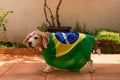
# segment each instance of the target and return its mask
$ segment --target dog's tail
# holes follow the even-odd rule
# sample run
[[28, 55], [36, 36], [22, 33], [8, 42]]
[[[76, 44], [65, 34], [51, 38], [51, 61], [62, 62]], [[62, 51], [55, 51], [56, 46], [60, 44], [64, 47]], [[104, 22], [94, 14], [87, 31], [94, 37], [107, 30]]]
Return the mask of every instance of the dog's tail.
[[94, 53], [100, 55], [101, 53], [101, 51], [99, 47], [98, 46], [97, 41], [95, 41], [94, 44]]

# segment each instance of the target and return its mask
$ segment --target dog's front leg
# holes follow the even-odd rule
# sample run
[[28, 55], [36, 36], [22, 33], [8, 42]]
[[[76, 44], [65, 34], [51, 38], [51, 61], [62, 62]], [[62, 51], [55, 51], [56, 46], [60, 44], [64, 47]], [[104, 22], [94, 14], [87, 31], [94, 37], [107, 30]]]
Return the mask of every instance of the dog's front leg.
[[89, 70], [90, 73], [94, 73], [95, 71], [95, 67], [94, 67], [92, 59], [91, 58], [88, 62]]
[[47, 73], [51, 71], [53, 67], [47, 64], [46, 68], [42, 71], [46, 73]]

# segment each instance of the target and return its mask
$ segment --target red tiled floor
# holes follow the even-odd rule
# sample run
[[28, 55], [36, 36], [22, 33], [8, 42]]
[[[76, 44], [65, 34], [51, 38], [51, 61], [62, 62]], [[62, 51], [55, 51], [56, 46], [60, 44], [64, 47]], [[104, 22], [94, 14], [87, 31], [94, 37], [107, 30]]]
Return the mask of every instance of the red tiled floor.
[[12, 67], [13, 63], [12, 64], [8, 63], [9, 64], [4, 64], [4, 66], [0, 67], [0, 78]]
[[120, 80], [120, 64], [95, 64], [96, 70], [96, 72], [92, 74], [93, 80]]
[[[14, 63], [14, 65], [5, 73], [3, 73], [5, 74], [1, 76], [0, 80], [44, 80], [45, 78], [45, 73], [42, 72], [42, 71], [45, 66], [42, 65], [37, 63]], [[4, 65], [3, 67], [5, 67]]]
[[[41, 56], [23, 56], [17, 55], [19, 56], [14, 55], [10, 56], [7, 55], [5, 58], [5, 56], [1, 56], [0, 59], [0, 80], [120, 80], [120, 55], [103, 55], [101, 56], [93, 55], [93, 57], [92, 57], [95, 63], [96, 72], [94, 73], [89, 73], [88, 68], [88, 66], [86, 66], [79, 72], [70, 72], [66, 70], [56, 69], [53, 71], [49, 73], [43, 73], [43, 69], [45, 68], [45, 64]], [[7, 58], [8, 57], [10, 58]]]

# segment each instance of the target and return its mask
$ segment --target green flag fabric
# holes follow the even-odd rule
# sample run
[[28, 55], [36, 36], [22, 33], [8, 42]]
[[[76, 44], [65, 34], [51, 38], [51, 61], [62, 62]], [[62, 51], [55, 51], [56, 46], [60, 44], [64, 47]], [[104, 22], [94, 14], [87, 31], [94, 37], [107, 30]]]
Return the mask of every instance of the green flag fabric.
[[[48, 46], [47, 47], [47, 48], [42, 51], [42, 55], [44, 58], [47, 64], [53, 66], [57, 68], [65, 69], [69, 69], [71, 71], [80, 71], [80, 70], [87, 62], [90, 58], [90, 57], [92, 50], [94, 42], [94, 36], [93, 36], [86, 34], [78, 33], [79, 35], [77, 39], [74, 43], [68, 44], [63, 43], [60, 41], [59, 40], [55, 35], [55, 33], [50, 33], [49, 42]], [[71, 38], [74, 39], [76, 38]]]

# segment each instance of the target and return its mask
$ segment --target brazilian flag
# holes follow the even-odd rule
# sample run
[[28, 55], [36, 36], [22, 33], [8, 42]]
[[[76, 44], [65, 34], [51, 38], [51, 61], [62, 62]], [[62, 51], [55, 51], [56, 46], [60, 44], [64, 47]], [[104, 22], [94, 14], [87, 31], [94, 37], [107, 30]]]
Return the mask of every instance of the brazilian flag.
[[86, 34], [73, 32], [65, 33], [61, 32], [57, 32], [55, 33], [51, 33], [50, 32], [49, 43], [47, 47], [47, 48], [42, 51], [42, 54], [47, 64], [58, 68], [65, 69], [69, 69], [71, 71], [80, 71], [80, 70], [87, 62], [90, 58], [90, 57], [92, 50], [94, 42], [94, 36], [93, 36]]

